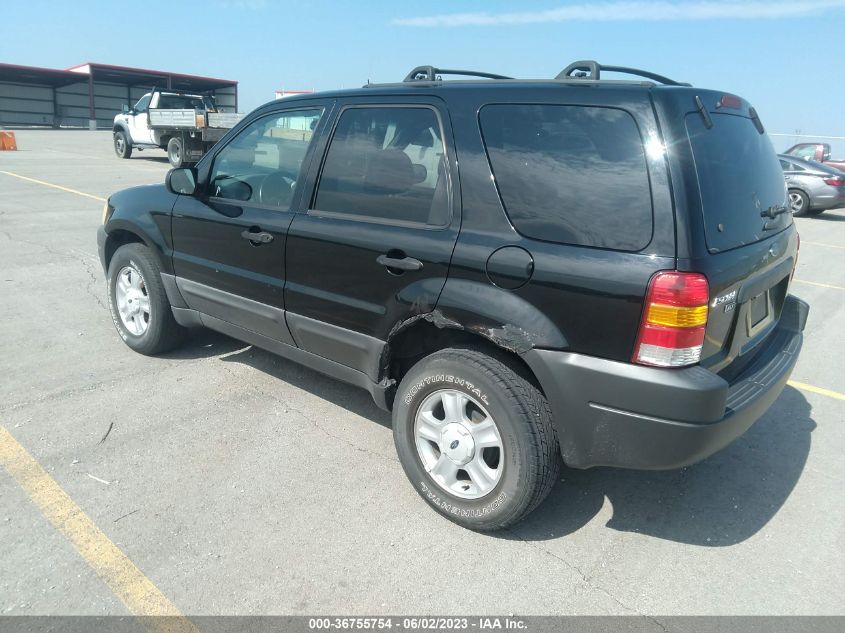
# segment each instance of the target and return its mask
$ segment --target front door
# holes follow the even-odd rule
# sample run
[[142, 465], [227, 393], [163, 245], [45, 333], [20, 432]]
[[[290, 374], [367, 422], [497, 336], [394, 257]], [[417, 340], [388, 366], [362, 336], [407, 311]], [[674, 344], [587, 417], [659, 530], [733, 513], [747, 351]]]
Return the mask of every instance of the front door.
[[322, 164], [314, 159], [309, 180], [311, 194], [307, 212], [295, 215], [288, 236], [285, 300], [288, 325], [299, 347], [377, 377], [377, 360], [392, 327], [411, 316], [432, 311], [445, 282], [460, 222], [453, 194], [456, 176], [447, 112], [438, 100], [421, 98], [385, 102], [366, 99], [350, 100], [340, 109]]
[[325, 104], [309, 103], [298, 108], [271, 113], [254, 120], [217, 153], [198, 196], [179, 196], [173, 210], [172, 232], [174, 248], [173, 261], [177, 284], [187, 304], [200, 312], [285, 343], [293, 343], [284, 320], [284, 296], [286, 235], [294, 214], [292, 208], [301, 193], [300, 172], [309, 157], [312, 139], [318, 131]]
[[130, 134], [132, 138], [132, 142], [136, 144], [148, 144], [152, 143], [152, 132], [149, 126], [149, 109], [151, 98], [151, 94], [146, 94], [134, 105], [132, 113], [128, 120]]

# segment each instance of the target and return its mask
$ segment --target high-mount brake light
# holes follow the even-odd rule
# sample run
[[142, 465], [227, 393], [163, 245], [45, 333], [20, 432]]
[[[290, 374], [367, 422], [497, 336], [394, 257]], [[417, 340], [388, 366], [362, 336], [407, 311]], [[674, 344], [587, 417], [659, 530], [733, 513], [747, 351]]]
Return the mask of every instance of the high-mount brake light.
[[663, 271], [655, 274], [650, 281], [632, 360], [636, 363], [661, 367], [681, 367], [695, 364], [699, 362], [703, 345], [708, 315], [709, 283], [703, 274], [674, 271]]
[[732, 95], [723, 95], [719, 102], [719, 107], [724, 107], [736, 109], [740, 109], [742, 105], [742, 101], [739, 97]]

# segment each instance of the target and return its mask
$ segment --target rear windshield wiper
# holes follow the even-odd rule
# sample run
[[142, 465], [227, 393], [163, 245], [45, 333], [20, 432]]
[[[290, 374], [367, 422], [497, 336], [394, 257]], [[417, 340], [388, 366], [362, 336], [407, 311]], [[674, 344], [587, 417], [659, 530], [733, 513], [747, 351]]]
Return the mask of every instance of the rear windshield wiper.
[[774, 219], [778, 216], [789, 211], [788, 207], [781, 205], [773, 205], [760, 212], [761, 217], [765, 217], [767, 218]]

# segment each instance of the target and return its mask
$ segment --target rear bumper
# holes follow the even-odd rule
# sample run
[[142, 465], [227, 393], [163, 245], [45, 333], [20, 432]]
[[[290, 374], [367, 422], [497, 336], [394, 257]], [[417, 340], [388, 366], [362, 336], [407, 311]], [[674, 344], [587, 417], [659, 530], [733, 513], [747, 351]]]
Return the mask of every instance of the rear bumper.
[[699, 366], [682, 369], [651, 368], [559, 351], [531, 350], [523, 356], [538, 378], [550, 401], [564, 461], [571, 467], [584, 468], [601, 465], [653, 470], [677, 468], [697, 462], [720, 450], [745, 432], [777, 399], [792, 371], [802, 344], [804, 327], [809, 309], [808, 304], [790, 295], [786, 301], [777, 327], [761, 345], [754, 358], [731, 382]]
[[817, 209], [826, 209], [840, 208], [845, 206], [845, 187], [838, 187], [828, 186], [825, 190], [817, 195], [811, 197], [810, 203], [812, 208]]

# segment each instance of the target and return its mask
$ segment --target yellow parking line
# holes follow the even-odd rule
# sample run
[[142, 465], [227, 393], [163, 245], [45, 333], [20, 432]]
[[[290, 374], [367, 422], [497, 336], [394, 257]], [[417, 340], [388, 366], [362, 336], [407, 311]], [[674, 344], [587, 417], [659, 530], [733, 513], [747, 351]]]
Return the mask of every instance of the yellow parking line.
[[38, 184], [81, 196], [93, 199], [98, 201], [105, 202], [105, 198], [100, 197], [73, 189], [21, 175], [11, 172], [0, 170], [0, 174], [2, 174]]
[[88, 565], [94, 570], [131, 613], [138, 616], [170, 616], [166, 617], [142, 617], [141, 621], [150, 633], [199, 633], [197, 628], [179, 610], [134, 564], [74, 502], [27, 451], [4, 427], [0, 424], [0, 462], [42, 512], [54, 527], [69, 540]]
[[845, 401], [845, 394], [808, 384], [791, 380], [786, 383], [795, 388], [806, 391], [822, 395], [836, 399]]
[[845, 250], [845, 246], [836, 245], [819, 242], [802, 240], [801, 243], [803, 245], [812, 245]]
[[793, 281], [799, 283], [832, 289], [845, 290], [845, 287], [817, 282], [808, 281], [800, 279], [794, 278]]

